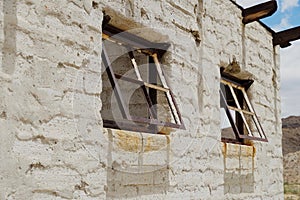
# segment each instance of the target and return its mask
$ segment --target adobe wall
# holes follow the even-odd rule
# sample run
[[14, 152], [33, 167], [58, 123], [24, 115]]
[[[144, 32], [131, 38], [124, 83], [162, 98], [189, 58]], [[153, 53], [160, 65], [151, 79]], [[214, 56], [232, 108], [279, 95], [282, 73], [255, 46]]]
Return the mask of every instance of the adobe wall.
[[[271, 33], [256, 22], [244, 26], [242, 22], [241, 10], [229, 0], [203, 1], [199, 0], [179, 1], [150, 1], [118, 0], [112, 1], [64, 0], [59, 3], [53, 0], [36, 1], [32, 0], [5, 0], [0, 2], [0, 36], [1, 57], [0, 66], [0, 114], [1, 140], [0, 194], [1, 199], [107, 199], [115, 198], [158, 199], [283, 199], [282, 159], [279, 85], [279, 47], [273, 48]], [[170, 86], [174, 94], [187, 130], [175, 130], [169, 135], [152, 135], [134, 132], [112, 130], [103, 128], [101, 112], [102, 105], [101, 98], [102, 87], [101, 42], [103, 10], [112, 17], [111, 23], [122, 29], [135, 29], [134, 32], [154, 42], [169, 42], [171, 46], [163, 59], [163, 67]], [[243, 69], [253, 73], [255, 81], [249, 92], [251, 100], [268, 138], [269, 143], [253, 142], [252, 146], [221, 143], [219, 91], [220, 87], [220, 67], [228, 65], [235, 57]]]

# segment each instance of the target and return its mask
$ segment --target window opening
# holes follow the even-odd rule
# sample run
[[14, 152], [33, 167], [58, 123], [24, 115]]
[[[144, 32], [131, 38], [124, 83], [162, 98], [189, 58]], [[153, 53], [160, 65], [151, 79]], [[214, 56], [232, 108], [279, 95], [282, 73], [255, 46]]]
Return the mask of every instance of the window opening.
[[[220, 100], [221, 114], [223, 121], [221, 125], [222, 133], [222, 140], [225, 141], [243, 143], [244, 139], [253, 140], [264, 141], [268, 141], [256, 114], [251, 103], [249, 99], [246, 91], [254, 81], [250, 80], [240, 80], [230, 75], [222, 73], [220, 88]], [[224, 116], [226, 113], [226, 117]]]
[[134, 131], [139, 131], [153, 133], [163, 133], [164, 128], [185, 128], [173, 94], [166, 81], [163, 70], [160, 63], [160, 59], [169, 45], [165, 43], [153, 43], [134, 35], [120, 30], [108, 24], [104, 26], [102, 40], [103, 40], [102, 51], [102, 63], [105, 70], [102, 77], [103, 81], [103, 91], [101, 97], [106, 102], [101, 112], [103, 119], [104, 127]]

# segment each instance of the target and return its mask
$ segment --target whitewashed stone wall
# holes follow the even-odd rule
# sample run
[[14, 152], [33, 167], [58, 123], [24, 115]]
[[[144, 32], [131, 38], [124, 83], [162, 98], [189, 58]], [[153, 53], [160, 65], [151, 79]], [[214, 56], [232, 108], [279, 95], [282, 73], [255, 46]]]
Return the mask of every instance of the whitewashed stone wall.
[[[58, 2], [54, 0], [37, 1], [33, 0], [5, 0], [0, 2], [0, 45], [1, 49], [0, 74], [0, 124], [1, 136], [0, 199], [104, 199], [118, 198], [149, 199], [283, 199], [283, 190], [282, 167], [278, 48], [273, 48], [271, 33], [256, 22], [244, 26], [241, 21], [241, 10], [229, 0], [203, 1], [199, 0], [179, 1], [151, 1], [117, 0], [113, 1], [65, 0]], [[123, 29], [139, 29], [140, 35], [150, 40], [170, 42], [171, 46], [163, 61], [167, 79], [174, 93], [185, 123], [186, 130], [176, 130], [168, 136], [109, 130], [103, 128], [100, 112], [102, 83], [101, 76], [101, 39], [103, 11], [112, 16], [111, 23]], [[220, 67], [229, 63], [234, 56], [245, 70], [249, 70], [255, 77], [255, 81], [250, 91], [250, 96], [268, 138], [268, 143], [254, 142], [252, 146], [243, 146], [221, 143], [219, 96]]]

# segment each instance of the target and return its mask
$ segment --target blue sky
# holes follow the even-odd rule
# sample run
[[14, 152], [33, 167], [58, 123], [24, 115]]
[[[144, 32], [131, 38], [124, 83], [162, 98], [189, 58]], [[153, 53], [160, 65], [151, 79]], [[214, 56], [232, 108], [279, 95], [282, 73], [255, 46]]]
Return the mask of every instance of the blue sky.
[[300, 11], [299, 0], [280, 0], [276, 2], [278, 2], [278, 7], [279, 5], [277, 12], [275, 13], [270, 17], [266, 18], [262, 20], [264, 22], [274, 29], [275, 31], [279, 31], [283, 30], [297, 26], [300, 26]]
[[[300, 116], [300, 56], [300, 41], [292, 42], [292, 46], [282, 49], [281, 50], [281, 89], [282, 111], [282, 117], [286, 117], [291, 115], [295, 115]], [[300, 26], [300, 0], [277, 0], [278, 8], [276, 12], [271, 16], [262, 20], [266, 24], [270, 27], [276, 32], [288, 29], [293, 27]], [[267, 1], [265, 0], [237, 0], [237, 4], [238, 3], [245, 8], [262, 3]]]

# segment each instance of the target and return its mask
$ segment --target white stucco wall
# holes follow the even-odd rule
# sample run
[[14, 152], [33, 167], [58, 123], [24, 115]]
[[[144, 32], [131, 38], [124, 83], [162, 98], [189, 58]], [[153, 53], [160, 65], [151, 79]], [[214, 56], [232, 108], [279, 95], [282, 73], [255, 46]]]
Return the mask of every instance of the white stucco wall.
[[[5, 0], [0, 5], [0, 31], [4, 32], [2, 28], [12, 24], [14, 29], [10, 28], [11, 34], [0, 35], [1, 58], [0, 87], [0, 106], [1, 148], [0, 189], [1, 199], [104, 199], [109, 198], [158, 199], [283, 199], [281, 134], [279, 84], [279, 62], [278, 47], [273, 48], [271, 33], [256, 22], [244, 26], [242, 22], [241, 10], [229, 0], [203, 1], [199, 0], [179, 1], [136, 1], [132, 0], [98, 1], [63, 0], [58, 3], [53, 0], [36, 1], [32, 0], [11, 1]], [[169, 136], [110, 130], [103, 128], [100, 112], [102, 104], [100, 96], [102, 88], [101, 71], [101, 54], [102, 10], [112, 17], [112, 24], [123, 29], [139, 29], [140, 35], [152, 41], [169, 42], [171, 46], [163, 60], [166, 77], [173, 91], [187, 130], [175, 130]], [[255, 80], [248, 93], [268, 138], [269, 143], [253, 142], [252, 147], [221, 143], [219, 92], [220, 78], [219, 68], [231, 62], [234, 56], [242, 68], [254, 74]], [[15, 7], [15, 12], [3, 13], [5, 7]], [[5, 46], [9, 47], [9, 55]]]

